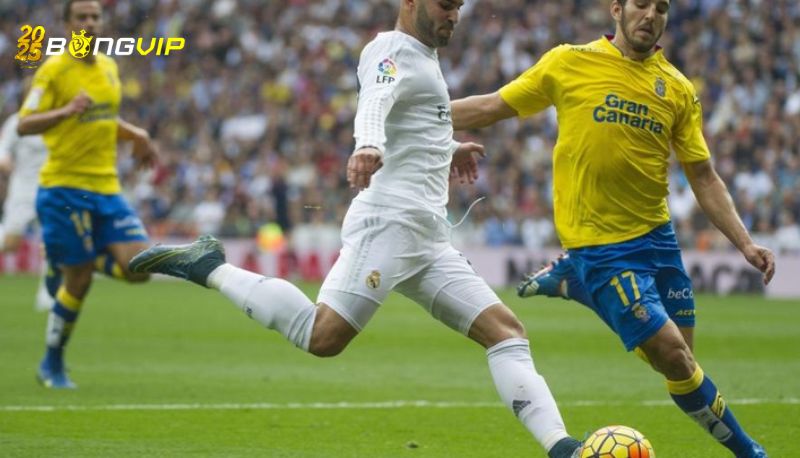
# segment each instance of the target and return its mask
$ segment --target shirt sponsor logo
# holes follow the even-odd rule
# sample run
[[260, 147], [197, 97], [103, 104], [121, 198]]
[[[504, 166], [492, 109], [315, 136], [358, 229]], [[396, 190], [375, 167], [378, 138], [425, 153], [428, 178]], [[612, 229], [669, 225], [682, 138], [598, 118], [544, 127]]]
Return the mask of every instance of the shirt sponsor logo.
[[599, 123], [612, 123], [624, 125], [652, 132], [658, 134], [663, 133], [664, 125], [655, 118], [650, 115], [650, 109], [648, 105], [624, 99], [613, 93], [611, 93], [606, 96], [603, 104], [596, 107], [593, 111], [593, 119]]
[[680, 300], [685, 299], [694, 299], [693, 290], [690, 288], [685, 288], [676, 290], [669, 288], [667, 296], [667, 299], [676, 299]]
[[450, 105], [442, 104], [437, 105], [438, 115], [439, 120], [450, 123], [451, 121], [451, 112], [449, 106]]

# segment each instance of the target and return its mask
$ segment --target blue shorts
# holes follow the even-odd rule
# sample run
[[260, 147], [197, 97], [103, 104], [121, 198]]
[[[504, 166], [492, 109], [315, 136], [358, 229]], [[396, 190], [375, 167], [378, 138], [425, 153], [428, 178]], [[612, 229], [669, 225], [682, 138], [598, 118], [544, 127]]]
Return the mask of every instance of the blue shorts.
[[106, 195], [73, 188], [53, 187], [39, 188], [36, 198], [36, 207], [48, 260], [55, 265], [77, 265], [92, 261], [111, 244], [148, 240], [147, 233], [140, 219], [120, 194]]
[[627, 350], [632, 350], [653, 335], [671, 318], [679, 327], [693, 327], [695, 323], [695, 305], [691, 281], [684, 268], [676, 237], [671, 223], [667, 223], [642, 236], [620, 243], [567, 250], [578, 278], [591, 295], [594, 303], [589, 305], [621, 339]]

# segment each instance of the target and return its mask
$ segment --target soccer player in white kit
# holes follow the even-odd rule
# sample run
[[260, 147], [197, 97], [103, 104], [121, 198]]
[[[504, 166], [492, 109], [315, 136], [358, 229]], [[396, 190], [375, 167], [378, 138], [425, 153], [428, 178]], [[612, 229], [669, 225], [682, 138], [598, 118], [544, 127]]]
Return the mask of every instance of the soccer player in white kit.
[[403, 0], [395, 31], [381, 33], [363, 49], [358, 68], [360, 88], [355, 125], [355, 151], [348, 161], [347, 177], [352, 187], [363, 189], [354, 199], [343, 221], [341, 254], [322, 285], [316, 305], [297, 288], [285, 280], [261, 276], [225, 263], [221, 243], [208, 235], [187, 246], [155, 246], [135, 256], [130, 265], [132, 272], [157, 272], [184, 278], [220, 291], [253, 319], [281, 333], [298, 347], [317, 356], [337, 356], [364, 327], [392, 289], [417, 302], [439, 321], [486, 347], [491, 374], [501, 398], [552, 458], [567, 458], [576, 455], [581, 443], [569, 436], [552, 395], [543, 377], [536, 372], [523, 325], [452, 246], [446, 208], [450, 171], [471, 182], [477, 172], [474, 154], [482, 154], [482, 145], [454, 142], [448, 91], [438, 62], [437, 47], [445, 46], [452, 35], [463, 0]]
[[0, 251], [15, 251], [20, 245], [26, 230], [36, 220], [35, 203], [39, 171], [47, 156], [47, 150], [40, 136], [26, 136], [22, 137], [17, 134], [18, 115], [15, 113], [8, 117], [0, 130], [0, 169], [10, 170], [10, 175], [7, 195], [3, 208], [3, 220], [0, 229], [2, 233], [0, 237]]
[[[0, 171], [9, 171], [9, 180], [6, 198], [3, 207], [3, 217], [0, 223], [0, 254], [17, 250], [22, 242], [26, 231], [36, 219], [35, 201], [38, 184], [39, 172], [47, 156], [47, 150], [41, 136], [19, 136], [17, 132], [18, 116], [15, 112], [6, 119], [0, 131]], [[42, 280], [37, 293], [35, 307], [40, 310], [47, 310], [53, 304]]]

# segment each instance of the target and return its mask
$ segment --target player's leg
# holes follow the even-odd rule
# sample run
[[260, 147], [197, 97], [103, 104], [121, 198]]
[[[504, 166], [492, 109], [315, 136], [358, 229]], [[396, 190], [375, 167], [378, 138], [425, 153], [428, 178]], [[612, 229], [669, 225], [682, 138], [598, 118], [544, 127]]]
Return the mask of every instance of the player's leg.
[[106, 247], [106, 252], [98, 256], [95, 260], [95, 271], [100, 271], [114, 278], [123, 279], [132, 283], [140, 283], [149, 280], [149, 274], [131, 272], [129, 266], [130, 260], [138, 253], [148, 248], [148, 243], [140, 241], [126, 242], [112, 243]]
[[[129, 268], [134, 273], [159, 273], [189, 280], [202, 286], [218, 290], [248, 316], [270, 329], [277, 331], [299, 348], [309, 352], [317, 307], [308, 297], [292, 284], [282, 279], [266, 277], [237, 267], [225, 262], [224, 249], [219, 241], [209, 236], [202, 236], [193, 243], [185, 245], [167, 246], [157, 245], [141, 252], [130, 261]], [[335, 322], [328, 316], [328, 308], [319, 307], [324, 323], [335, 326]]]
[[569, 436], [552, 395], [543, 377], [536, 371], [524, 327], [510, 309], [503, 304], [497, 296], [474, 271], [464, 257], [450, 246], [442, 256], [427, 268], [398, 285], [397, 291], [420, 304], [433, 316], [451, 328], [467, 336], [487, 349], [487, 356], [491, 374], [501, 399], [548, 453], [551, 458], [570, 458], [579, 448], [581, 443]]
[[[36, 219], [35, 206], [36, 184], [32, 183], [24, 186], [9, 186], [9, 194], [4, 204], [3, 221], [0, 225], [5, 231], [0, 230], [0, 252], [14, 252], [20, 247], [24, 239], [24, 235]], [[54, 285], [52, 297], [47, 291], [43, 276], [36, 293], [34, 305], [35, 309], [42, 311], [49, 310], [52, 306], [57, 285]]]
[[[698, 374], [703, 372], [695, 362], [692, 373], [678, 381], [687, 381], [683, 386], [669, 382], [668, 387], [673, 398], [680, 407], [698, 421], [705, 429], [710, 427], [693, 413], [701, 410], [705, 413], [706, 406], [710, 406], [711, 410], [720, 417], [721, 426], [710, 426], [711, 434], [739, 456], [758, 456], [763, 451], [759, 445], [746, 435], [738, 423], [732, 412], [724, 405], [724, 401], [709, 378], [701, 379]], [[690, 280], [683, 267], [678, 251], [658, 254], [664, 264], [655, 277], [660, 298], [666, 310], [689, 354], [693, 354], [693, 349], [695, 318], [695, 308], [693, 288]], [[720, 439], [726, 435], [719, 432], [719, 428], [726, 428], [732, 433], [729, 440]], [[682, 392], [693, 388], [697, 389], [687, 394], [676, 393], [675, 389]], [[672, 328], [671, 332], [674, 336], [676, 331]], [[695, 387], [692, 380], [700, 385]], [[677, 379], [667, 377], [669, 381]]]
[[42, 311], [49, 311], [52, 307], [54, 301], [58, 290], [62, 283], [63, 278], [61, 270], [47, 254], [45, 244], [43, 242], [40, 248], [42, 255], [40, 278], [37, 290], [35, 302], [35, 309]]
[[44, 188], [39, 190], [36, 203], [37, 210], [42, 228], [42, 234], [48, 258], [60, 268], [64, 278], [55, 294], [55, 300], [48, 319], [46, 335], [46, 353], [40, 365], [38, 377], [45, 386], [57, 388], [70, 388], [74, 386], [64, 371], [64, 350], [77, 322], [81, 307], [92, 281], [93, 261], [95, 257], [92, 220], [93, 194], [65, 188]]
[[641, 346], [652, 362], [653, 366], [666, 377], [668, 390], [675, 403], [688, 415], [717, 440], [740, 458], [766, 457], [762, 447], [746, 434], [714, 383], [704, 372], [694, 359], [692, 352], [677, 326], [669, 321], [658, 333], [647, 340]]
[[761, 447], [745, 434], [713, 383], [703, 372], [695, 360], [689, 345], [678, 327], [668, 316], [656, 284], [656, 272], [645, 270], [622, 270], [595, 293], [595, 302], [604, 305], [609, 324], [620, 336], [628, 350], [640, 348], [653, 368], [665, 376], [670, 394], [678, 406], [715, 438], [729, 449], [738, 457], [758, 457], [757, 451]]
[[593, 309], [592, 297], [590, 293], [578, 277], [571, 260], [568, 254], [563, 254], [535, 273], [526, 277], [517, 287], [517, 294], [521, 297], [528, 297], [536, 295], [543, 295], [549, 297], [560, 297], [566, 299], [572, 299]]
[[222, 245], [214, 237], [203, 236], [191, 245], [172, 247], [156, 246], [137, 255], [130, 263], [132, 272], [156, 272], [183, 278], [220, 291], [249, 316], [268, 328], [276, 330], [298, 347], [318, 356], [333, 356], [340, 353], [367, 323], [391, 289], [396, 272], [413, 264], [413, 259], [392, 256], [395, 245], [406, 229], [385, 219], [373, 209], [354, 205], [349, 209], [342, 233], [343, 247], [336, 262], [321, 288], [317, 306], [295, 286], [282, 279], [265, 277], [225, 263]]
[[84, 264], [62, 267], [64, 281], [56, 295], [52, 308], [49, 314], [45, 336], [46, 352], [40, 364], [37, 378], [43, 385], [49, 388], [74, 388], [75, 386], [66, 374], [64, 363], [64, 354], [65, 348], [74, 329], [81, 311], [82, 305], [91, 285], [93, 268], [92, 263], [88, 262]]
[[6, 199], [3, 206], [3, 219], [0, 225], [0, 252], [15, 252], [20, 246], [24, 238], [25, 233], [36, 217], [34, 200], [35, 194], [29, 190], [22, 191], [15, 186], [9, 186], [9, 194]]
[[95, 260], [95, 270], [113, 278], [136, 283], [144, 282], [149, 279], [149, 275], [145, 273], [133, 273], [129, 268], [129, 262], [138, 253], [146, 249], [149, 245], [146, 229], [137, 214], [120, 194], [99, 196], [97, 205], [98, 209], [95, 218], [95, 238], [98, 255]]

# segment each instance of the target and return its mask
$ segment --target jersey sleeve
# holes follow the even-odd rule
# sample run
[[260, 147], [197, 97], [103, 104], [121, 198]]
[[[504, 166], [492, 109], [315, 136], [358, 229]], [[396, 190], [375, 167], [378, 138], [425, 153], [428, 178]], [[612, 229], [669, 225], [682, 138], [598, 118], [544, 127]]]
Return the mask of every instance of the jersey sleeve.
[[358, 67], [359, 90], [357, 110], [355, 118], [354, 135], [356, 142], [355, 150], [367, 146], [374, 147], [383, 153], [386, 141], [385, 128], [385, 120], [397, 100], [403, 97], [409, 85], [409, 73], [413, 70], [408, 58], [404, 58], [402, 49], [398, 46], [391, 46], [378, 42], [374, 42], [363, 50]]
[[690, 83], [687, 83], [688, 87], [688, 91], [685, 104], [686, 105], [678, 120], [673, 131], [672, 145], [677, 157], [680, 162], [698, 162], [706, 160], [710, 158], [710, 153], [702, 131], [702, 123], [703, 117], [701, 104], [697, 95]]
[[506, 103], [517, 111], [520, 117], [525, 117], [537, 113], [556, 103], [557, 91], [555, 73], [559, 71], [560, 63], [565, 47], [559, 46], [545, 53], [539, 61], [515, 79], [500, 89], [499, 94]]
[[55, 94], [55, 88], [53, 84], [53, 67], [45, 64], [36, 71], [31, 84], [31, 88], [28, 93], [19, 112], [19, 116], [23, 117], [33, 113], [48, 111], [54, 108]]
[[5, 120], [0, 131], [0, 163], [8, 163], [12, 158], [12, 152], [14, 148], [14, 145], [18, 139], [18, 135], [16, 131], [17, 127], [16, 115], [12, 115]]

